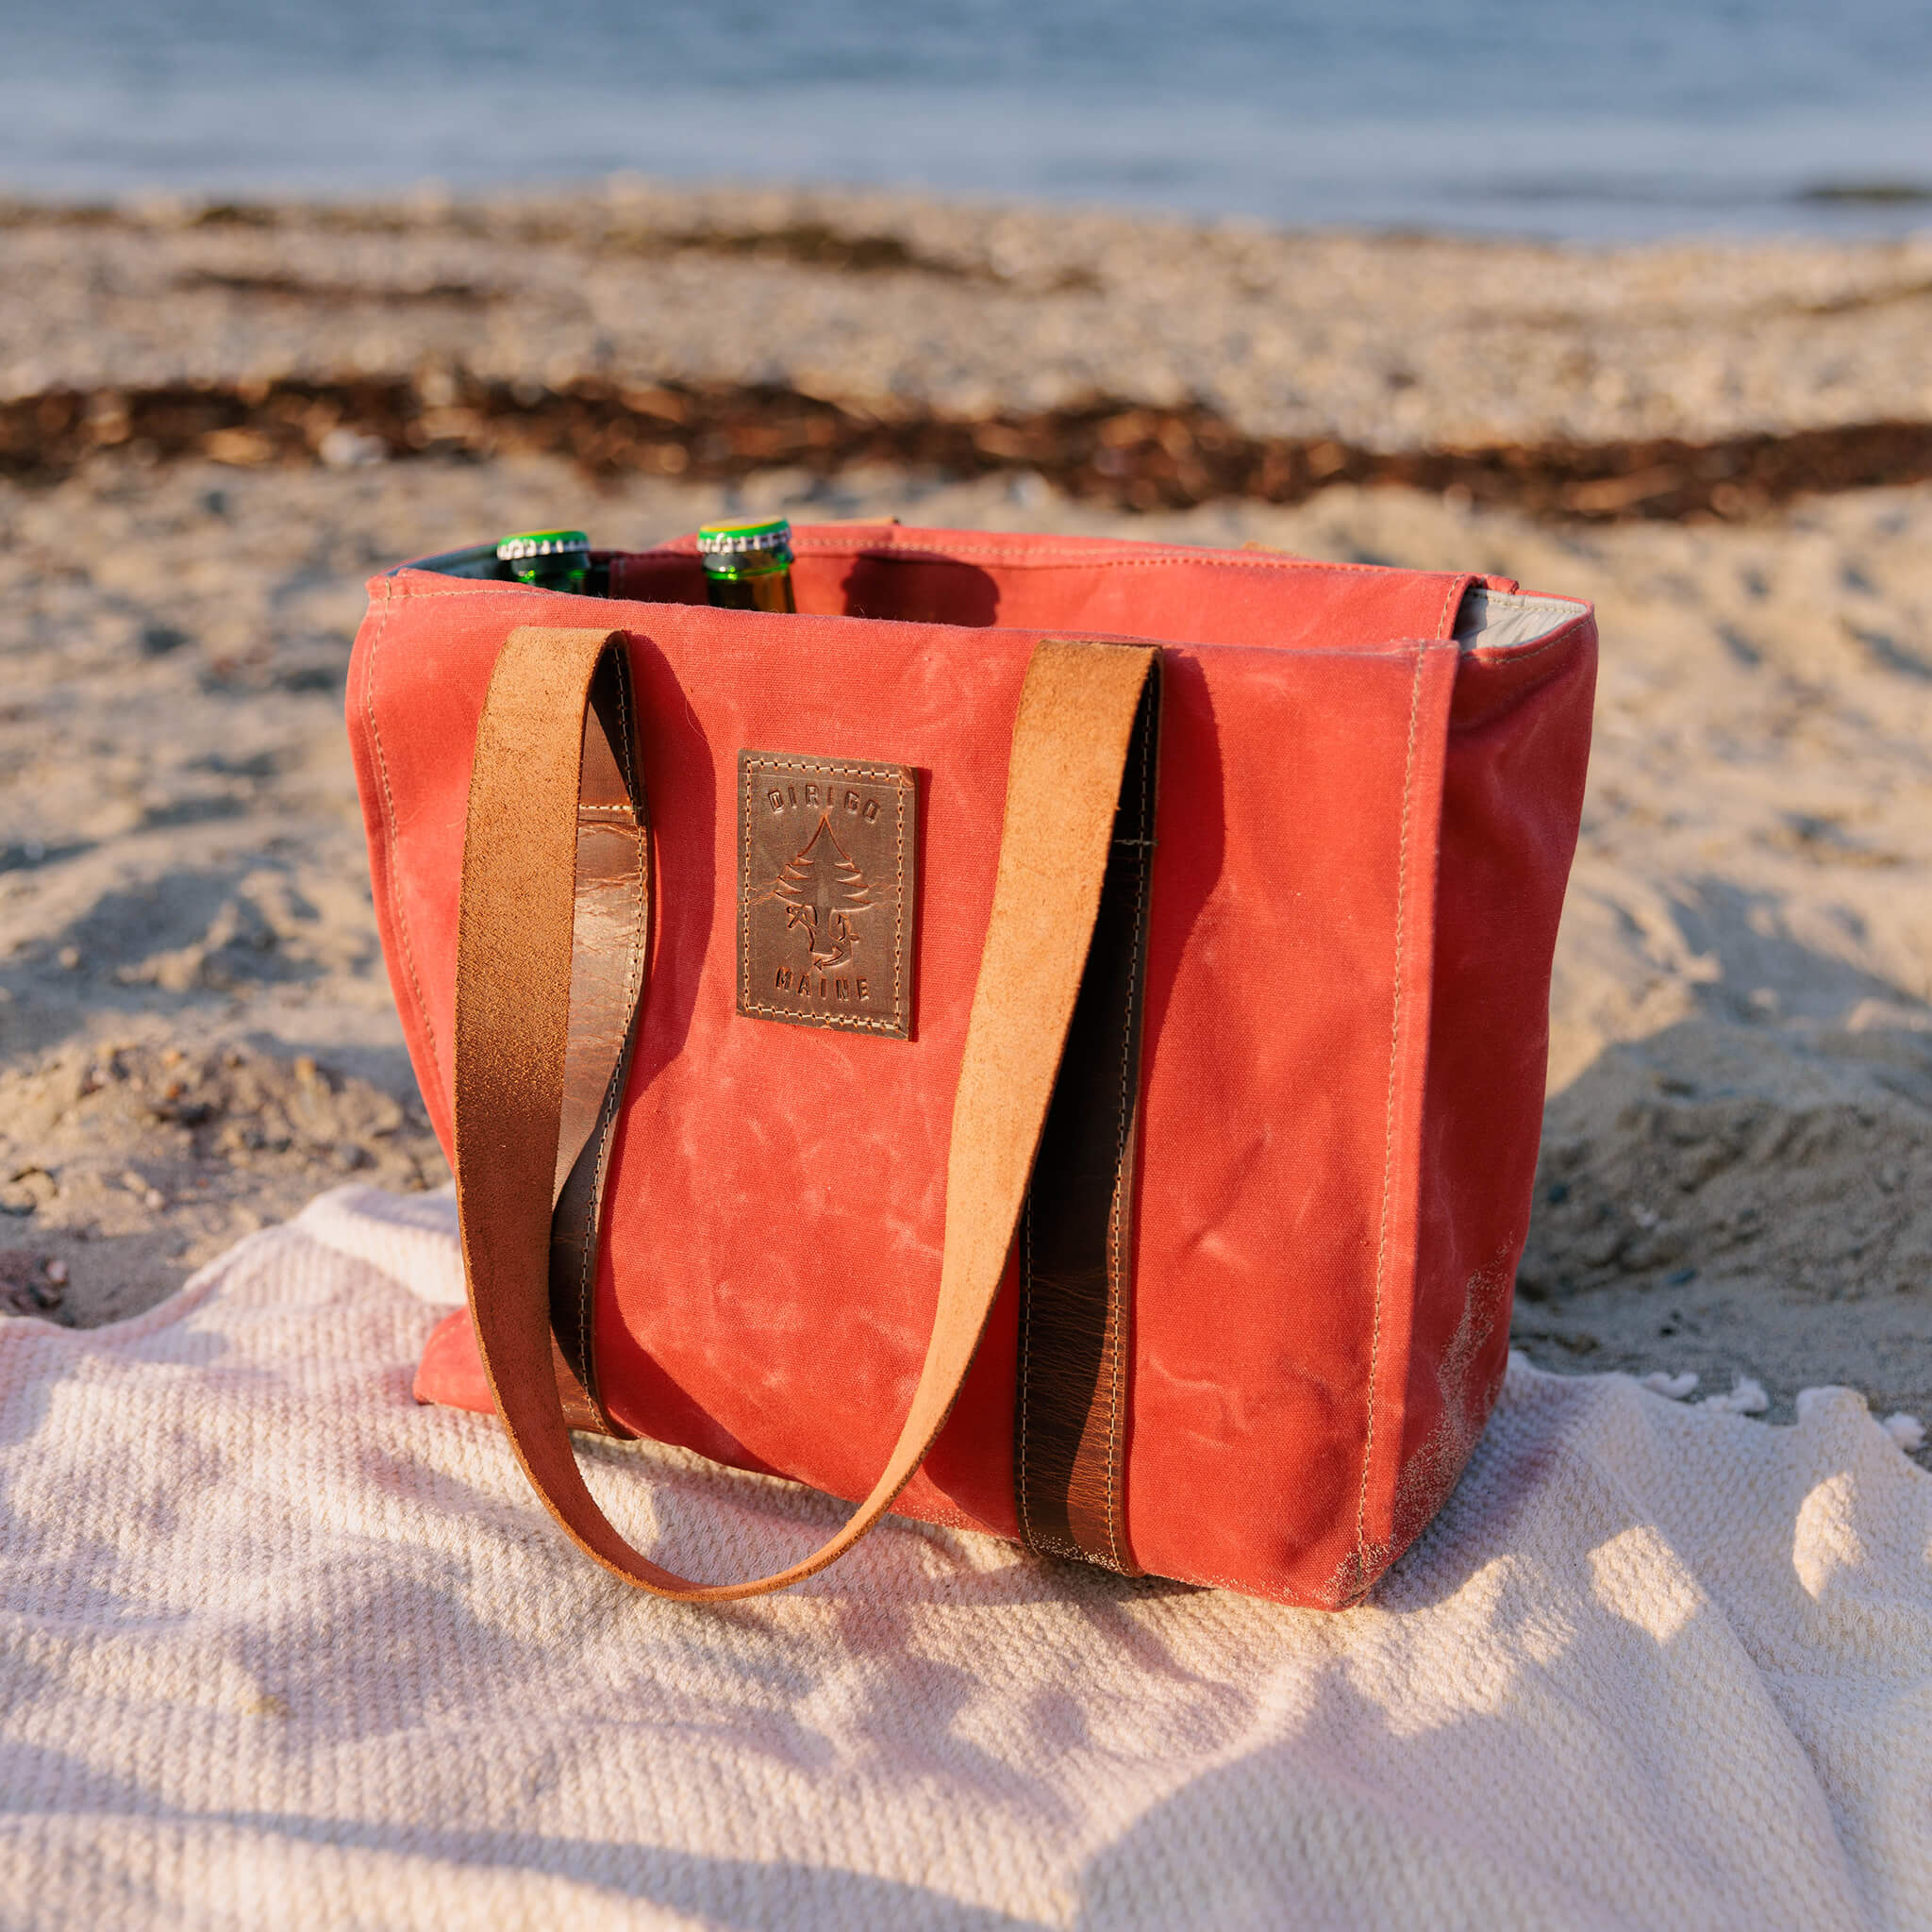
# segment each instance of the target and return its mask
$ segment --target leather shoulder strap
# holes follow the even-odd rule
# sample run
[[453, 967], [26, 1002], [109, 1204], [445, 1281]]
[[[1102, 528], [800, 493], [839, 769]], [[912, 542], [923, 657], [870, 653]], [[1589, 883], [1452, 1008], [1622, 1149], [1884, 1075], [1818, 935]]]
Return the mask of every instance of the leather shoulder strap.
[[457, 1179], [465, 1268], [480, 1351], [508, 1435], [529, 1479], [567, 1534], [608, 1570], [649, 1591], [680, 1601], [721, 1602], [769, 1592], [804, 1579], [842, 1555], [886, 1513], [941, 1428], [976, 1349], [1002, 1279], [1091, 943], [1135, 714], [1155, 657], [1153, 647], [1047, 640], [1037, 647], [1024, 680], [1014, 734], [993, 904], [964, 1047], [948, 1159], [945, 1237], [936, 1316], [924, 1366], [896, 1444], [871, 1492], [834, 1537], [802, 1560], [766, 1578], [703, 1585], [673, 1574], [632, 1547], [604, 1517], [577, 1467], [553, 1374], [547, 1258], [567, 1042], [580, 747], [592, 677], [605, 654], [625, 648], [622, 633], [525, 628], [509, 635], [491, 675], [473, 766], [462, 870], [454, 1050]]

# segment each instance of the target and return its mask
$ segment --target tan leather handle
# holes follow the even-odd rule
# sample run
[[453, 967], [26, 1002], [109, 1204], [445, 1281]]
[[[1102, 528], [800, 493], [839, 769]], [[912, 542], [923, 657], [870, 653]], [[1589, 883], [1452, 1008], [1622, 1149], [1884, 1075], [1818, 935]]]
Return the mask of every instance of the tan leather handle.
[[623, 633], [522, 628], [509, 635], [494, 668], [474, 757], [462, 868], [454, 1047], [456, 1169], [465, 1269], [480, 1351], [507, 1432], [528, 1478], [571, 1539], [612, 1573], [656, 1594], [685, 1602], [726, 1602], [798, 1583], [843, 1554], [887, 1512], [941, 1430], [979, 1343], [1006, 1266], [1091, 942], [1136, 709], [1156, 653], [1148, 646], [1048, 641], [1038, 645], [1024, 679], [1014, 733], [993, 901], [958, 1078], [948, 1162], [945, 1232], [937, 1310], [924, 1366], [896, 1444], [871, 1492], [834, 1537], [801, 1561], [762, 1579], [702, 1585], [673, 1574], [629, 1545], [600, 1510], [576, 1463], [554, 1379], [547, 1277], [555, 1158], [561, 1110], [573, 936], [572, 889], [583, 721], [592, 675], [606, 650], [624, 650]]

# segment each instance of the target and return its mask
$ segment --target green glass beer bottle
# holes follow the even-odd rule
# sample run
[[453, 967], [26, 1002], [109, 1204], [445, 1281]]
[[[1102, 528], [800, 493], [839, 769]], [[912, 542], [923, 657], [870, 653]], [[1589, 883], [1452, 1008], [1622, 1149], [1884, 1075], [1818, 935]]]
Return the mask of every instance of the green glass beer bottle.
[[496, 545], [496, 557], [518, 581], [540, 588], [577, 594], [584, 594], [591, 567], [589, 537], [581, 530], [558, 529], [523, 532], [505, 537]]
[[791, 530], [787, 517], [736, 518], [707, 523], [698, 530], [697, 546], [706, 572], [708, 601], [717, 608], [792, 613], [796, 608], [791, 575]]

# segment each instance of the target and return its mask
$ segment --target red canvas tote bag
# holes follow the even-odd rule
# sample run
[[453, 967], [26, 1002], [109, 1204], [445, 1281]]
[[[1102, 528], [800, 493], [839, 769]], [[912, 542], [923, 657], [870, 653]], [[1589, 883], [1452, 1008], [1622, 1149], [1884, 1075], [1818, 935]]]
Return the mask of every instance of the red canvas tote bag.
[[[431, 559], [376, 577], [349, 676], [348, 709], [383, 945], [417, 1074], [457, 1179], [470, 1304], [430, 1338], [418, 1395], [497, 1411], [538, 1494], [588, 1554], [647, 1591], [723, 1600], [794, 1582], [848, 1548], [888, 1508], [1100, 1564], [1331, 1608], [1357, 1602], [1450, 1493], [1498, 1393], [1541, 1128], [1551, 958], [1584, 789], [1596, 653], [1589, 607], [1489, 578], [1138, 542], [876, 526], [798, 529], [795, 616], [708, 608], [693, 541], [608, 557], [608, 598], [494, 582], [488, 551]], [[832, 1541], [771, 1577], [683, 1580], [624, 1541], [581, 1480], [570, 1430], [653, 1438], [860, 1502]]]

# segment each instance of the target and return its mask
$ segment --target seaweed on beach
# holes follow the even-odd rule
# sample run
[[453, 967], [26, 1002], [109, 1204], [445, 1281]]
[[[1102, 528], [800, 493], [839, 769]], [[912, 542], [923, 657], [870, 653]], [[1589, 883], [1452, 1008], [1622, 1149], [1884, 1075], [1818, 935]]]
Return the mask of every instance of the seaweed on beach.
[[320, 461], [337, 467], [432, 454], [481, 458], [524, 452], [564, 457], [600, 478], [638, 472], [700, 482], [728, 482], [779, 468], [825, 477], [860, 465], [885, 464], [959, 479], [1002, 473], [1039, 475], [1071, 496], [1128, 511], [1171, 510], [1230, 498], [1292, 506], [1336, 484], [1418, 489], [1466, 504], [1564, 521], [1752, 519], [1799, 496], [1932, 479], [1932, 422], [1890, 421], [1748, 434], [1702, 443], [1674, 439], [1381, 451], [1329, 439], [1254, 438], [1202, 405], [1165, 408], [1105, 397], [1073, 408], [965, 419], [914, 411], [888, 414], [779, 385], [673, 383], [633, 389], [586, 378], [555, 389], [440, 371], [425, 376], [368, 376], [47, 391], [0, 404], [0, 473], [24, 480], [58, 481], [95, 452], [119, 449], [147, 462], [203, 457], [242, 467]]

